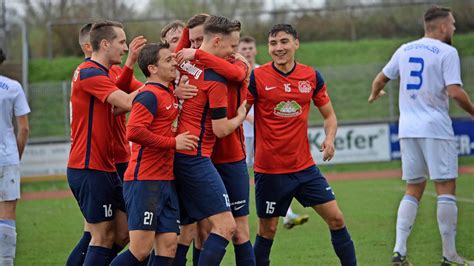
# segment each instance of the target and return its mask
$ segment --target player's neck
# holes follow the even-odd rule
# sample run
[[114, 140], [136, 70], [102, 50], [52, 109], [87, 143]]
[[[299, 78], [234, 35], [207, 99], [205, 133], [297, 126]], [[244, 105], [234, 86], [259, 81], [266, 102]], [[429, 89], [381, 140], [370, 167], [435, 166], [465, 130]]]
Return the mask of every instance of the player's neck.
[[169, 87], [169, 83], [171, 82], [168, 82], [158, 76], [152, 75], [151, 76], [147, 78], [147, 82], [154, 83], [158, 83], [166, 87]]
[[100, 54], [96, 53], [92, 53], [91, 57], [90, 57], [92, 61], [94, 61], [104, 66], [109, 69], [111, 66], [111, 64], [109, 60], [104, 56]]
[[215, 55], [217, 56], [214, 50], [210, 44], [209, 45], [206, 43], [202, 43], [201, 47], [199, 49], [210, 54]]
[[294, 60], [292, 60], [288, 62], [287, 63], [282, 65], [283, 64], [276, 64], [274, 61], [273, 64], [280, 72], [287, 73], [291, 71], [294, 67], [296, 63]]
[[442, 34], [440, 34], [436, 32], [426, 32], [424, 36], [425, 38], [429, 38], [441, 41], [443, 41], [443, 39], [441, 35]]

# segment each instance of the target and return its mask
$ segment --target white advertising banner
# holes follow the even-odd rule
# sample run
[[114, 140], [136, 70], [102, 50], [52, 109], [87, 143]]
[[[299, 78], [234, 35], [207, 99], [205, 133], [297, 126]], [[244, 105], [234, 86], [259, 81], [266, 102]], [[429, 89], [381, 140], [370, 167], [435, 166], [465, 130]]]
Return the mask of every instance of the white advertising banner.
[[65, 142], [63, 143], [33, 144], [27, 145], [23, 154], [21, 161], [21, 171], [22, 177], [40, 176], [61, 175], [66, 175], [66, 170], [70, 147], [70, 142]]
[[390, 161], [391, 157], [390, 148], [391, 143], [389, 137], [390, 130], [388, 124], [372, 124], [368, 125], [343, 125], [338, 127], [335, 143], [335, 154], [333, 158], [330, 162], [323, 162], [323, 153], [319, 150], [325, 138], [324, 128], [320, 127], [308, 128], [308, 136], [312, 155], [317, 164], [325, 164], [348, 163], [382, 161]]

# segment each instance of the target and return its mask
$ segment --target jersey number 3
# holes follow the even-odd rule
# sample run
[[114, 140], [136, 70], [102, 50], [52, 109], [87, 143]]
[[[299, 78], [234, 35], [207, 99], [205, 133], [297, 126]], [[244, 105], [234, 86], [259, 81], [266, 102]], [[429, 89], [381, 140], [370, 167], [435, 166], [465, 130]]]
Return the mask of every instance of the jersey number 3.
[[424, 69], [424, 62], [423, 58], [415, 57], [410, 57], [409, 59], [409, 63], [413, 65], [420, 65], [419, 70], [414, 70], [410, 71], [410, 77], [413, 77], [418, 79], [418, 83], [408, 83], [406, 89], [409, 90], [419, 90], [421, 87], [423, 83], [423, 80], [422, 73]]

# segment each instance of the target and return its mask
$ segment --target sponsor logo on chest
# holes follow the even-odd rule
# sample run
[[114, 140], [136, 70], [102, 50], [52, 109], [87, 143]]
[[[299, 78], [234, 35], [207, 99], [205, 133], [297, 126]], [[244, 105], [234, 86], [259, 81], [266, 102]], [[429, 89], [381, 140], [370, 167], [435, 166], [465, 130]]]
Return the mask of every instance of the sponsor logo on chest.
[[292, 100], [287, 100], [289, 101], [282, 101], [275, 106], [274, 110], [274, 114], [281, 117], [292, 117], [299, 116], [302, 112], [302, 107], [296, 101]]
[[182, 69], [194, 77], [196, 80], [199, 79], [200, 75], [202, 74], [203, 70], [198, 67], [197, 68], [195, 64], [191, 64], [189, 61], [184, 61], [180, 66], [181, 70]]

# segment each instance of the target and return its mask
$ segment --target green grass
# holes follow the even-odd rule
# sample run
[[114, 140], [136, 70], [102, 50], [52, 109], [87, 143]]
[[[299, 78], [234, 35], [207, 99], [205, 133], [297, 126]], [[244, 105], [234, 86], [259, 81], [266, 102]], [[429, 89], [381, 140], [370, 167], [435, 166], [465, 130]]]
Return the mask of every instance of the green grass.
[[[358, 181], [332, 181], [331, 185], [335, 191], [339, 205], [343, 212], [356, 247], [359, 265], [388, 265], [394, 243], [396, 212], [406, 184], [397, 178], [386, 179]], [[82, 234], [82, 217], [74, 199], [51, 200], [20, 201], [17, 210], [18, 243], [16, 265], [52, 265], [63, 265], [69, 253]], [[277, 237], [272, 249], [272, 265], [339, 265], [331, 246], [329, 233], [324, 222], [310, 209], [304, 209], [297, 202], [292, 205], [296, 212], [310, 214], [310, 220], [306, 225], [287, 230], [279, 225]], [[441, 244], [436, 219], [436, 199], [433, 185], [430, 181], [419, 209], [416, 223], [409, 241], [409, 256], [414, 265], [436, 265], [441, 257]], [[469, 258], [474, 258], [474, 228], [472, 224], [474, 217], [474, 174], [460, 176], [458, 180], [457, 192], [459, 213], [458, 223], [457, 248], [460, 253]], [[332, 168], [322, 167], [325, 172], [394, 169], [399, 169], [399, 161], [389, 163], [377, 163], [371, 168], [369, 164], [355, 165], [340, 165]], [[23, 191], [54, 190], [66, 188], [66, 180], [23, 184]], [[255, 238], [257, 219], [255, 213], [254, 192], [252, 186], [250, 224], [252, 242]], [[229, 246], [222, 265], [234, 265], [233, 247]], [[474, 157], [460, 159], [460, 165], [472, 165]]]

